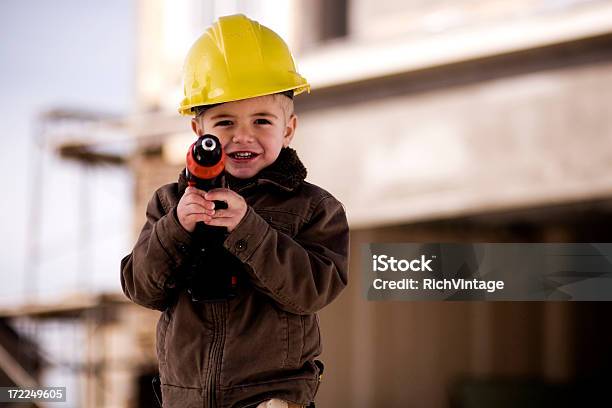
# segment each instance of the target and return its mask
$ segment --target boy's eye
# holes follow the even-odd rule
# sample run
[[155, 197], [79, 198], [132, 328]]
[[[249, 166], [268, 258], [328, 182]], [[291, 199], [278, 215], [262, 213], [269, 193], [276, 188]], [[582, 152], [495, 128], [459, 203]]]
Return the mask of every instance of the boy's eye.
[[214, 126], [229, 126], [233, 123], [229, 120], [225, 120], [217, 122]]
[[256, 119], [255, 122], [257, 124], [271, 124], [271, 122], [269, 120], [265, 119]]

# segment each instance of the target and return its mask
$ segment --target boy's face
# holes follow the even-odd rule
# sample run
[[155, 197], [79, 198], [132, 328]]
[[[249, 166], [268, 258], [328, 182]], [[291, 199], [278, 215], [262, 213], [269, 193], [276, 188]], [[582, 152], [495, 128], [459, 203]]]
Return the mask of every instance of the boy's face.
[[288, 146], [293, 137], [297, 122], [297, 118], [292, 111], [292, 102], [284, 95], [268, 95], [237, 101], [224, 103], [211, 108], [192, 120], [192, 128], [197, 135], [212, 134], [219, 138], [227, 158], [224, 169], [237, 178], [249, 178], [253, 176], [276, 160], [282, 147]]

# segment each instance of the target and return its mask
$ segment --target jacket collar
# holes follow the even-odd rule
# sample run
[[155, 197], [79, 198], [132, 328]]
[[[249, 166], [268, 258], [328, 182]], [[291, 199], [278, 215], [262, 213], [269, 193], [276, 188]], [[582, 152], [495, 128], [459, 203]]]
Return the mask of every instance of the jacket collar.
[[[224, 173], [222, 184], [231, 189], [238, 192], [262, 185], [269, 185], [284, 191], [293, 191], [304, 181], [307, 175], [307, 170], [299, 158], [296, 151], [289, 147], [283, 147], [280, 152], [278, 157], [275, 162], [261, 170], [258, 174], [251, 178], [247, 179], [241, 179], [234, 177], [228, 173]], [[178, 186], [179, 192], [182, 193], [187, 186], [187, 181], [185, 175], [185, 169], [183, 169], [179, 175]]]

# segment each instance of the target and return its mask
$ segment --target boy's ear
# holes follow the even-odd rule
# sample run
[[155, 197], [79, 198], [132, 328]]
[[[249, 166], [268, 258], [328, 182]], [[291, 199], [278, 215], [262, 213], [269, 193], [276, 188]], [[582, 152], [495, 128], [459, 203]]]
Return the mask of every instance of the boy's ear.
[[288, 147], [293, 138], [297, 127], [297, 117], [293, 112], [287, 122], [284, 136], [283, 141], [283, 147]]
[[200, 136], [200, 128], [199, 123], [196, 118], [192, 118], [191, 121], [191, 125], [192, 129], [197, 136]]

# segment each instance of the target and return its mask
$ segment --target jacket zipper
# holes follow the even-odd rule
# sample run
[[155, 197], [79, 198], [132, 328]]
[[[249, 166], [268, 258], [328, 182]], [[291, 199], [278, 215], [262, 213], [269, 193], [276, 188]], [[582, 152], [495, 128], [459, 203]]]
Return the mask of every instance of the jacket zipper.
[[208, 365], [206, 383], [206, 388], [205, 407], [210, 408], [216, 408], [216, 388], [220, 377], [221, 363], [223, 355], [223, 347], [225, 339], [226, 329], [226, 312], [227, 302], [210, 303], [213, 321], [213, 336], [209, 358]]

